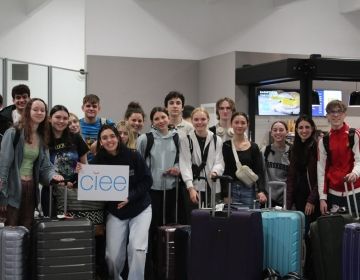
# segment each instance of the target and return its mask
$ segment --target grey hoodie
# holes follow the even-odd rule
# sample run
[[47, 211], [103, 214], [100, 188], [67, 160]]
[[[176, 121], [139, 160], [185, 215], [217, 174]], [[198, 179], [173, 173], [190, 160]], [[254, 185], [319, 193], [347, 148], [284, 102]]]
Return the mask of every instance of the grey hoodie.
[[[265, 188], [267, 192], [269, 191], [268, 186], [268, 181], [283, 182], [287, 182], [287, 176], [289, 164], [289, 154], [290, 146], [286, 143], [285, 149], [281, 149], [277, 148], [274, 144], [271, 144], [271, 149], [266, 161], [264, 154], [265, 154], [266, 146], [264, 146], [261, 150], [263, 158], [264, 165], [265, 179]], [[281, 187], [277, 188], [273, 186], [272, 193], [272, 200], [277, 202], [278, 204], [283, 205], [283, 188]]]
[[[163, 173], [171, 167], [175, 167], [179, 168], [179, 163], [175, 163], [175, 159], [177, 150], [173, 137], [174, 134], [177, 133], [176, 130], [170, 130], [167, 135], [162, 135], [159, 131], [155, 129], [150, 130], [154, 137], [154, 143], [146, 160], [146, 163], [150, 169], [152, 176], [153, 180], [153, 184], [151, 188], [152, 190], [174, 189], [176, 181], [174, 177], [170, 176], [164, 176]], [[144, 158], [144, 156], [147, 143], [147, 138], [146, 134], [141, 134], [137, 140], [137, 149]]]
[[[5, 133], [1, 144], [0, 161], [0, 205], [10, 205], [16, 208], [20, 208], [21, 198], [21, 184], [20, 169], [23, 158], [23, 148], [25, 143], [23, 129], [21, 132], [19, 140], [14, 151], [13, 143], [15, 135], [15, 128], [9, 128]], [[39, 155], [34, 164], [34, 184], [36, 187], [36, 202], [37, 204], [40, 200], [39, 182], [45, 185], [49, 185], [50, 181], [54, 175], [56, 175], [54, 167], [50, 161], [48, 151], [44, 145], [40, 144]]]

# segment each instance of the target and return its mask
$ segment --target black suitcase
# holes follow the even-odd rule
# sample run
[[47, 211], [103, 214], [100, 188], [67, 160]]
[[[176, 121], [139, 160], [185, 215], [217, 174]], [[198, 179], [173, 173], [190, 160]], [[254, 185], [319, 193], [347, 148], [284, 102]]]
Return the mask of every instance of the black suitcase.
[[175, 253], [174, 234], [177, 229], [187, 226], [181, 225], [177, 223], [178, 215], [178, 190], [179, 180], [177, 176], [176, 181], [176, 194], [175, 217], [175, 224], [165, 225], [166, 209], [166, 200], [165, 183], [163, 179], [163, 208], [162, 212], [163, 216], [163, 226], [158, 227], [158, 244], [157, 257], [158, 261], [157, 266], [157, 270], [159, 279], [168, 280], [175, 280]]
[[[90, 280], [95, 279], [95, 232], [93, 224], [87, 218], [70, 218], [66, 217], [66, 199], [64, 199], [65, 218], [54, 218], [44, 217], [36, 220], [32, 229], [32, 233], [33, 259], [34, 263], [33, 268], [33, 278], [40, 280]], [[65, 191], [65, 198], [68, 193]], [[49, 194], [52, 195], [51, 189]]]
[[[350, 214], [343, 214], [345, 215], [337, 214], [325, 215], [321, 216], [314, 222], [310, 226], [310, 236], [313, 254], [314, 267], [317, 280], [337, 280], [342, 279], [342, 255], [343, 237], [345, 225], [358, 220], [359, 219], [357, 208], [356, 211], [357, 217], [355, 220], [352, 216], [350, 201], [347, 187], [347, 183], [344, 183], [346, 192], [348, 207]], [[354, 196], [354, 202], [356, 199], [354, 194]]]
[[184, 226], [176, 229], [174, 234], [175, 250], [175, 280], [190, 280], [189, 271], [190, 260], [191, 240], [191, 226]]
[[[191, 229], [191, 249], [190, 276], [192, 280], [216, 280], [220, 279], [227, 280], [241, 279], [244, 280], [257, 280], [261, 279], [263, 266], [263, 233], [261, 211], [237, 211], [231, 212], [229, 206], [227, 212], [210, 210], [195, 210], [192, 212]], [[231, 194], [231, 178], [228, 176], [218, 176], [219, 179], [227, 180], [229, 183], [229, 189], [228, 193]], [[215, 202], [215, 193], [214, 191], [211, 200]]]

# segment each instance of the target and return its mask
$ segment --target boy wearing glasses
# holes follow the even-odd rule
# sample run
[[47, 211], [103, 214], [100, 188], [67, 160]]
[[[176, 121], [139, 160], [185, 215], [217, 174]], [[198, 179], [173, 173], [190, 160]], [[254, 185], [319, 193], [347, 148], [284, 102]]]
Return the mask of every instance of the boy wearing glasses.
[[[83, 100], [82, 110], [84, 113], [84, 118], [80, 118], [80, 126], [81, 134], [91, 151], [91, 146], [97, 139], [98, 133], [102, 125], [106, 124], [113, 125], [115, 124], [109, 119], [101, 118], [97, 117], [97, 116], [101, 109], [100, 104], [100, 99], [97, 95], [89, 94], [84, 97]], [[88, 161], [92, 160], [94, 156], [90, 151], [88, 154]]]
[[6, 130], [10, 127], [18, 124], [22, 113], [30, 97], [30, 90], [28, 86], [24, 84], [20, 84], [12, 87], [12, 92], [13, 104], [8, 106], [4, 108], [0, 111], [0, 139], [1, 139]]
[[[326, 105], [327, 118], [331, 126], [330, 133], [319, 140], [318, 149], [318, 161], [317, 165], [318, 183], [318, 187], [320, 199], [320, 209], [322, 214], [326, 213], [334, 205], [347, 208], [346, 196], [344, 184], [344, 181], [354, 184], [354, 190], [359, 206], [360, 200], [360, 162], [359, 139], [360, 132], [354, 129], [350, 129], [349, 125], [344, 122], [347, 108], [344, 103], [338, 100], [333, 100]], [[349, 195], [353, 194], [349, 183]]]

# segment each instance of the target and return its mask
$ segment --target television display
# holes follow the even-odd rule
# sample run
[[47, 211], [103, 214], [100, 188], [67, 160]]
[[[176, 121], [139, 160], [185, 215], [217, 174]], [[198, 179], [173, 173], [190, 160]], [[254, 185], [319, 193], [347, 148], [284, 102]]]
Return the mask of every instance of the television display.
[[298, 115], [300, 111], [300, 95], [299, 90], [270, 89], [258, 89], [258, 115], [265, 115], [263, 116], [270, 115]]
[[326, 112], [325, 109], [328, 103], [333, 100], [342, 100], [342, 91], [338, 90], [329, 90], [319, 89], [315, 89], [315, 91], [317, 91], [319, 95], [320, 104], [318, 105], [312, 105], [312, 116], [326, 116]]

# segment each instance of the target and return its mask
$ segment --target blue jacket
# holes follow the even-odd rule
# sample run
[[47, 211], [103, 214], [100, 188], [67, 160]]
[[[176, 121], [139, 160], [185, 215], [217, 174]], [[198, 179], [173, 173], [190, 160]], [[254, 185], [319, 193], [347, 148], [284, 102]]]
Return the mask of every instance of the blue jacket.
[[[21, 198], [21, 184], [20, 169], [23, 158], [23, 149], [25, 142], [23, 130], [21, 130], [20, 137], [15, 149], [14, 148], [13, 144], [16, 131], [15, 128], [11, 128], [6, 131], [2, 140], [0, 154], [0, 206], [10, 205], [16, 208], [20, 208]], [[34, 184], [36, 188], [36, 206], [40, 200], [39, 182], [44, 185], [49, 185], [52, 178], [56, 173], [54, 167], [50, 161], [47, 148], [40, 143], [39, 155], [36, 161], [34, 162], [33, 175]]]

